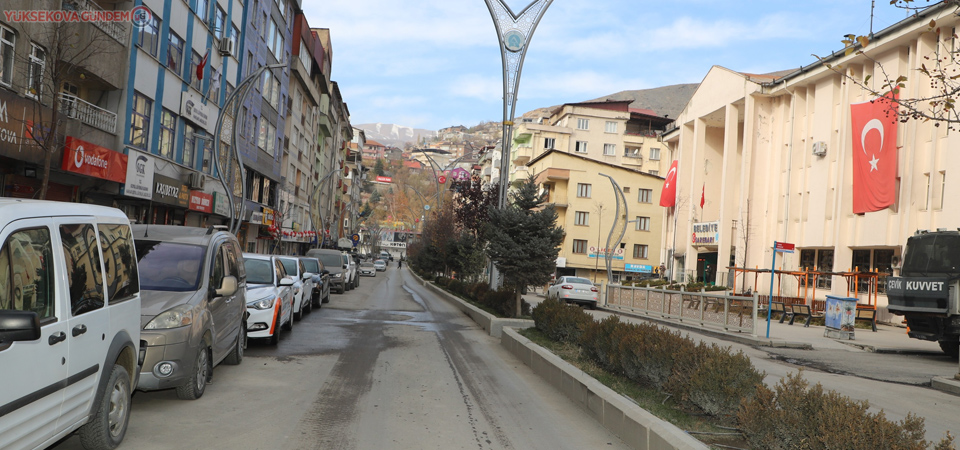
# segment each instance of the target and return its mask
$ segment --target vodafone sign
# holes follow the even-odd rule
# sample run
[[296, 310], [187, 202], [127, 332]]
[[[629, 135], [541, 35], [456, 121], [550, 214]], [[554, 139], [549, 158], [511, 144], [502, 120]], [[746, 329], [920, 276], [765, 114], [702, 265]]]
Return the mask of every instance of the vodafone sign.
[[127, 155], [69, 136], [66, 139], [62, 164], [62, 169], [71, 172], [104, 179], [121, 183], [125, 183], [127, 168]]

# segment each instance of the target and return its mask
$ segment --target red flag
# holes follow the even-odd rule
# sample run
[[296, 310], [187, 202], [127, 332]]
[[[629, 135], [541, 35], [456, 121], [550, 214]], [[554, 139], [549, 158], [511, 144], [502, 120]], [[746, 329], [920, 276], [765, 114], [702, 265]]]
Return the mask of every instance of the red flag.
[[704, 182], [702, 189], [702, 197], [701, 195], [700, 205], [701, 209], [703, 209], [705, 202], [705, 184]]
[[662, 189], [659, 205], [665, 207], [674, 207], [676, 203], [676, 191], [677, 173], [678, 161], [674, 159], [666, 176]]
[[897, 105], [886, 96], [868, 102], [851, 104], [851, 116], [853, 143], [852, 206], [855, 214], [878, 211], [894, 204], [896, 196], [897, 156]]
[[206, 65], [208, 61], [209, 50], [207, 50], [196, 70], [196, 75], [198, 80], [203, 80], [203, 73]]

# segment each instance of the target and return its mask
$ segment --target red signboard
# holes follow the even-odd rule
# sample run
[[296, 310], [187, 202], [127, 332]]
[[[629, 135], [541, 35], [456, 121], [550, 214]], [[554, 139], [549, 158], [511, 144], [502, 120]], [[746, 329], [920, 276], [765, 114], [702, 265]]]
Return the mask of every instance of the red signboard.
[[390, 183], [392, 182], [392, 178], [391, 177], [383, 176], [377, 176], [376, 179], [377, 182]]
[[779, 242], [775, 242], [775, 251], [780, 252], [793, 253], [795, 248], [795, 244], [789, 243]]
[[124, 183], [126, 179], [127, 163], [127, 156], [121, 153], [69, 136], [66, 140], [62, 165], [62, 169], [71, 172], [104, 179], [120, 183]]
[[213, 209], [213, 198], [212, 194], [208, 194], [198, 191], [190, 191], [189, 208], [191, 210], [206, 213], [212, 213]]

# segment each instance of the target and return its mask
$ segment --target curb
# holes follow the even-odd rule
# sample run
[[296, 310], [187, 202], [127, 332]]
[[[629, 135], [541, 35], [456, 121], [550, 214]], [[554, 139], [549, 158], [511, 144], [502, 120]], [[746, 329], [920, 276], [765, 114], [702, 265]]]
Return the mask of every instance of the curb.
[[687, 434], [677, 427], [653, 415], [552, 353], [522, 336], [514, 329], [508, 328], [503, 330], [501, 345], [534, 371], [539, 376], [567, 397], [630, 447], [636, 449], [680, 450], [695, 449], [699, 450], [710, 448], [695, 438]]
[[454, 304], [463, 312], [472, 319], [493, 337], [500, 338], [504, 327], [509, 327], [521, 329], [528, 328], [535, 326], [533, 320], [525, 319], [517, 319], [499, 318], [453, 295], [432, 283], [428, 282], [421, 278], [412, 271], [408, 271], [426, 287], [443, 298]]

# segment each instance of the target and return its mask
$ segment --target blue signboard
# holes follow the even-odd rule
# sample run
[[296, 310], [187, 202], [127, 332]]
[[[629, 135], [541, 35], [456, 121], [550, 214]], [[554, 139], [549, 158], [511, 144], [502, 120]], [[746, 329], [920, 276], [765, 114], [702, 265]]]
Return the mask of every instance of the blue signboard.
[[653, 266], [649, 265], [629, 264], [625, 264], [625, 271], [628, 272], [649, 273], [653, 273]]

